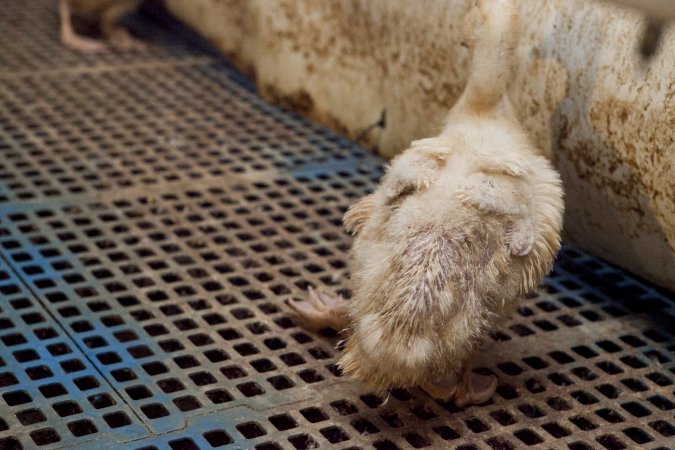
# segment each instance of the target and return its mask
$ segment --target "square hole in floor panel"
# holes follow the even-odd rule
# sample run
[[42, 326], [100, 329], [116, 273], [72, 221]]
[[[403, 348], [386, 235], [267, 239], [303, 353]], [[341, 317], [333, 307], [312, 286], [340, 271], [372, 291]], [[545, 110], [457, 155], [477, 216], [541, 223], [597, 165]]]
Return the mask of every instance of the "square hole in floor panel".
[[103, 417], [104, 420], [109, 427], [114, 429], [123, 427], [131, 424], [132, 423], [130, 419], [125, 412], [115, 412], [114, 413], [106, 414]]
[[295, 435], [288, 438], [288, 440], [296, 450], [308, 450], [318, 448], [318, 444], [316, 440], [311, 436], [307, 434], [301, 434], [299, 435]]
[[217, 381], [214, 376], [207, 372], [198, 372], [193, 374], [189, 375], [189, 378], [193, 381], [195, 385], [200, 386], [204, 386], [216, 383]]
[[232, 394], [223, 389], [217, 389], [211, 390], [206, 392], [205, 394], [209, 400], [215, 404], [220, 404], [229, 402], [233, 400]]
[[81, 413], [82, 409], [78, 403], [74, 401], [67, 401], [58, 403], [52, 405], [52, 407], [57, 413], [60, 417], [64, 417]]
[[170, 441], [169, 442], [169, 447], [173, 450], [200, 450], [198, 445], [190, 438], [182, 438]]
[[283, 375], [275, 376], [266, 379], [272, 386], [276, 390], [285, 390], [294, 387], [295, 383], [289, 378]]
[[301, 379], [307, 383], [316, 383], [324, 380], [325, 378], [319, 373], [313, 369], [306, 369], [299, 372], [298, 371], [298, 375]]
[[478, 418], [472, 417], [465, 420], [465, 423], [470, 430], [475, 433], [481, 433], [486, 431], [491, 428], [485, 423]]
[[522, 429], [512, 433], [523, 443], [528, 446], [530, 446], [542, 443], [544, 441], [538, 434], [533, 431], [529, 429]]
[[156, 419], [168, 416], [169, 412], [164, 406], [158, 403], [153, 403], [142, 406], [140, 409], [149, 419]]
[[549, 433], [549, 434], [555, 438], [560, 438], [568, 436], [571, 434], [571, 431], [555, 422], [551, 422], [540, 425], [541, 427]]
[[96, 388], [100, 386], [100, 383], [94, 377], [90, 376], [87, 376], [74, 379], [75, 384], [79, 390], [84, 391], [90, 390]]
[[[35, 408], [26, 410], [16, 413], [16, 417], [22, 425], [30, 425], [46, 421], [47, 419], [43, 412], [40, 409]], [[8, 429], [5, 423], [4, 430]]]
[[247, 382], [237, 385], [237, 389], [243, 394], [247, 397], [253, 397], [265, 394], [264, 390], [261, 386], [254, 382]]
[[535, 405], [527, 403], [518, 406], [518, 408], [527, 418], [533, 419], [541, 417], [545, 415], [543, 411]]
[[[377, 450], [398, 450], [400, 447], [395, 444], [395, 443], [388, 439], [381, 439], [383, 440], [378, 440], [373, 443], [374, 448]], [[459, 450], [462, 447], [458, 447]], [[468, 450], [466, 449], [461, 449], [464, 450]]]
[[24, 448], [20, 442], [16, 439], [12, 437], [9, 437], [5, 438], [0, 438], [0, 448], [2, 448], [8, 450], [23, 450]]
[[173, 378], [161, 380], [156, 383], [165, 393], [171, 393], [183, 390], [185, 389], [185, 385], [177, 379]]
[[672, 402], [665, 397], [660, 395], [655, 395], [648, 398], [649, 402], [651, 403], [659, 409], [664, 411], [668, 411], [674, 409], [675, 409], [675, 403]]
[[186, 369], [199, 366], [201, 365], [199, 361], [194, 357], [189, 355], [186, 355], [174, 358], [174, 362], [182, 369]]
[[33, 350], [28, 350], [21, 350], [13, 352], [14, 357], [17, 362], [21, 363], [33, 361], [37, 360], [41, 357]]
[[74, 436], [78, 437], [96, 433], [98, 429], [94, 423], [91, 420], [85, 419], [77, 421], [68, 423], [68, 428]]
[[55, 429], [51, 428], [45, 428], [37, 430], [31, 432], [30, 436], [34, 443], [38, 446], [44, 446], [49, 444], [53, 444], [62, 440], [61, 436], [59, 434]]
[[346, 441], [350, 439], [349, 435], [340, 427], [336, 426], [329, 426], [331, 427], [321, 428], [320, 432], [330, 443], [334, 444]]
[[655, 431], [661, 435], [667, 438], [671, 438], [675, 436], [675, 425], [673, 425], [672, 421], [668, 420], [669, 421], [663, 420], [655, 420], [657, 421], [652, 421], [647, 424]]
[[215, 349], [204, 352], [204, 356], [206, 356], [208, 360], [214, 363], [215, 363], [227, 360], [230, 358], [228, 354], [222, 350], [220, 349]]
[[274, 426], [277, 430], [282, 431], [298, 427], [298, 423], [290, 415], [286, 414], [277, 414], [279, 415], [272, 416], [268, 419]]
[[61, 384], [57, 383], [51, 383], [46, 385], [40, 386], [39, 389], [42, 394], [45, 398], [51, 398], [67, 394], [67, 390]]
[[32, 400], [31, 396], [25, 391], [13, 391], [1, 395], [8, 406], [14, 406], [23, 404], [30, 403]]
[[420, 434], [413, 432], [404, 434], [405, 440], [414, 448], [425, 448], [431, 446], [431, 442], [427, 438]]
[[184, 396], [173, 399], [173, 403], [175, 404], [178, 409], [184, 412], [190, 411], [201, 408], [202, 405], [200, 403], [194, 396]]
[[514, 450], [517, 448], [512, 443], [507, 440], [503, 438], [495, 437], [496, 438], [491, 438], [486, 441], [490, 448], [494, 450]]
[[[347, 400], [338, 400], [330, 403], [331, 407], [337, 412], [341, 415], [347, 415], [354, 414], [358, 412], [358, 408], [351, 402]], [[310, 409], [306, 411], [311, 411]]]
[[13, 385], [18, 384], [18, 381], [14, 374], [13, 374], [9, 372], [4, 372], [6, 373], [0, 373], [0, 388], [4, 388], [8, 386], [12, 386]]
[[641, 429], [636, 427], [629, 427], [631, 428], [623, 429], [623, 433], [627, 436], [633, 441], [638, 444], [645, 444], [649, 442], [653, 441], [653, 439], [648, 433]]
[[260, 359], [258, 360], [252, 361], [250, 362], [251, 366], [253, 366], [256, 371], [262, 373], [271, 371], [277, 369], [273, 362], [267, 359]]
[[126, 392], [132, 400], [139, 400], [152, 397], [152, 393], [147, 387], [143, 386], [133, 386], [125, 389]]
[[611, 434], [606, 434], [596, 438], [596, 441], [602, 445], [605, 448], [609, 450], [621, 450], [627, 448], [627, 447], [618, 437]]
[[203, 436], [210, 445], [215, 448], [218, 447], [233, 443], [234, 441], [225, 431], [221, 430], [212, 430], [214, 431], [209, 431], [203, 434]]
[[313, 423], [321, 422], [329, 419], [328, 415], [320, 409], [315, 407], [308, 407], [310, 408], [301, 409], [300, 412], [301, 414], [308, 422]]
[[241, 433], [243, 437], [247, 439], [251, 439], [259, 437], [267, 434], [264, 428], [259, 424], [255, 422], [250, 422], [242, 424], [236, 426], [237, 430]]
[[598, 428], [598, 425], [592, 421], [588, 418], [581, 415], [577, 415], [569, 418], [570, 423], [571, 422], [583, 431], [587, 431], [592, 430]]
[[625, 411], [638, 418], [645, 417], [652, 414], [651, 411], [640, 403], [632, 401], [634, 402], [630, 402], [622, 403], [621, 406]]
[[502, 426], [507, 426], [517, 422], [515, 418], [510, 412], [504, 410], [498, 410], [490, 413], [490, 416], [495, 420]]
[[61, 366], [66, 373], [70, 373], [77, 372], [81, 371], [85, 369], [83, 362], [78, 359], [71, 359], [73, 360], [68, 360], [60, 363]]
[[100, 394], [92, 395], [87, 398], [90, 404], [96, 409], [100, 409], [107, 408], [116, 404], [116, 402], [112, 396], [105, 393]]
[[153, 376], [169, 372], [169, 370], [167, 366], [160, 362], [152, 362], [141, 365], [147, 374]]
[[271, 442], [264, 442], [266, 443], [259, 444], [255, 446], [255, 450], [281, 450], [282, 448], [279, 443]]
[[366, 419], [358, 419], [350, 422], [351, 426], [361, 435], [369, 435], [378, 433], [380, 430], [371, 422]]
[[112, 376], [116, 381], [121, 383], [130, 381], [138, 378], [134, 371], [128, 368], [121, 369], [117, 369], [110, 372]]

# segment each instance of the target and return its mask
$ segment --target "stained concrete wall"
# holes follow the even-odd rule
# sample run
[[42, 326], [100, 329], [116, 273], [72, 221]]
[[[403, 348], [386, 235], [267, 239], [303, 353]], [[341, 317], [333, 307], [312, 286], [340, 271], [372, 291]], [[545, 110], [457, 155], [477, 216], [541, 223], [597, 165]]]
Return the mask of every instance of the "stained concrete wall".
[[[643, 19], [633, 12], [586, 0], [519, 0], [526, 29], [517, 53], [519, 61], [511, 94], [522, 120], [544, 153], [554, 161], [564, 177], [566, 196], [565, 239], [675, 291], [675, 28], [668, 29], [662, 51], [649, 67], [643, 67], [635, 54]], [[458, 97], [467, 77], [468, 53], [460, 44], [460, 24], [471, 0], [166, 0], [170, 9], [232, 58], [239, 67], [253, 75], [263, 96], [306, 114], [349, 137], [364, 137], [364, 143], [388, 158], [405, 149], [411, 140], [436, 134], [446, 112]], [[362, 132], [377, 121], [386, 109], [386, 127]]]

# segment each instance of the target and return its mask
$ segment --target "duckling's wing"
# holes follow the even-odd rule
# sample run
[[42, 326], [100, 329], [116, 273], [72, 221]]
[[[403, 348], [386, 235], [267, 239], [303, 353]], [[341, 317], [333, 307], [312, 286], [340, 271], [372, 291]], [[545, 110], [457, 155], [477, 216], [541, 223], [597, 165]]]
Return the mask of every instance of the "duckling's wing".
[[506, 241], [513, 255], [520, 256], [525, 256], [532, 250], [536, 236], [531, 205], [532, 199], [526, 182], [523, 178], [510, 175], [493, 173], [492, 174], [478, 173], [469, 177], [459, 196], [465, 204], [471, 205], [485, 212], [497, 215], [502, 217], [507, 229]]
[[447, 139], [443, 137], [435, 137], [414, 141], [410, 148], [393, 160], [382, 180], [382, 191], [385, 196], [392, 199], [426, 189], [437, 179], [440, 171], [445, 166], [447, 156], [449, 152], [449, 145]]

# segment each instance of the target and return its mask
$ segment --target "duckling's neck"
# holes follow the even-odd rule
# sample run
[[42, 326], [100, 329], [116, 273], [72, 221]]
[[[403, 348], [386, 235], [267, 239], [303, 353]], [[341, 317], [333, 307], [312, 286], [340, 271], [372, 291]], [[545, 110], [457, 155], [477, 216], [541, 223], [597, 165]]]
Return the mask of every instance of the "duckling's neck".
[[475, 36], [470, 76], [459, 104], [469, 113], [480, 115], [489, 114], [498, 107], [506, 95], [507, 89], [511, 81], [513, 69], [515, 62], [515, 49], [519, 36], [519, 22], [513, 0], [493, 0], [485, 2], [484, 9], [485, 19], [474, 32]]

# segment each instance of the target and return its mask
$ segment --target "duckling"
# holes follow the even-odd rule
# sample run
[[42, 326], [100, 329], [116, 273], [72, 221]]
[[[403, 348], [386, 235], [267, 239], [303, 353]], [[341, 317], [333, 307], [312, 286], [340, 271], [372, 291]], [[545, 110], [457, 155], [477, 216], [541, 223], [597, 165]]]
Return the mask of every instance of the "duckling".
[[[86, 52], [99, 52], [104, 50], [109, 46], [121, 50], [137, 50], [141, 51], [145, 49], [145, 44], [135, 38], [124, 28], [118, 25], [118, 21], [125, 15], [138, 9], [143, 0], [59, 0], [59, 12], [61, 24], [61, 40], [64, 45], [75, 50]], [[71, 21], [73, 13], [99, 22], [105, 41], [90, 38], [76, 34]]]
[[473, 50], [472, 70], [465, 91], [449, 113], [439, 136], [412, 142], [411, 147], [393, 160], [376, 190], [353, 205], [344, 216], [345, 228], [356, 236], [349, 256], [353, 297], [348, 301], [311, 290], [306, 300], [287, 301], [305, 327], [344, 329], [348, 336], [338, 364], [345, 375], [381, 392], [394, 388], [420, 386], [433, 397], [453, 401], [460, 406], [488, 401], [497, 387], [497, 377], [472, 372], [472, 359], [483, 338], [514, 311], [520, 296], [536, 290], [551, 268], [560, 244], [563, 210], [563, 190], [560, 176], [530, 140], [518, 120], [507, 94], [519, 32], [519, 22], [512, 0], [477, 0], [464, 21], [464, 45]]

